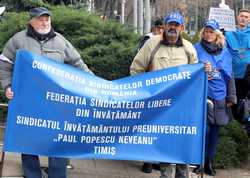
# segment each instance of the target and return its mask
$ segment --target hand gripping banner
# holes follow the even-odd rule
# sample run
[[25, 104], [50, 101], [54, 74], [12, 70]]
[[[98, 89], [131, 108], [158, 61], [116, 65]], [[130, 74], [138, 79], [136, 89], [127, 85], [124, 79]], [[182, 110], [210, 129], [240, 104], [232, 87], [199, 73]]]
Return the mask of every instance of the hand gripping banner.
[[124, 78], [112, 81], [108, 81], [75, 68], [26, 51], [18, 51], [17, 53], [12, 84], [12, 88], [15, 97], [9, 102], [8, 119], [5, 137], [4, 151], [59, 157], [93, 159], [141, 160], [148, 161], [201, 164], [204, 151], [204, 137], [206, 105], [206, 90], [207, 84], [206, 75], [203, 68], [203, 64], [186, 65]]

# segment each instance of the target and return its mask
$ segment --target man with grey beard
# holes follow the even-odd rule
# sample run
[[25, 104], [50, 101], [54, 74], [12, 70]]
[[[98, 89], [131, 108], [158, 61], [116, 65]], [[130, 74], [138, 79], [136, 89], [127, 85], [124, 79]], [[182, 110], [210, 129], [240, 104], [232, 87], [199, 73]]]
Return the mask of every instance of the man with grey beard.
[[[130, 68], [131, 75], [135, 75], [141, 73], [149, 71], [158, 70], [165, 68], [177, 66], [185, 64], [192, 64], [198, 62], [196, 51], [191, 43], [181, 37], [181, 33], [183, 32], [184, 28], [184, 18], [179, 11], [173, 11], [166, 16], [164, 20], [164, 30], [163, 34], [157, 35], [150, 38], [144, 45], [137, 54], [134, 59]], [[172, 174], [172, 169], [169, 163], [164, 163], [160, 164], [161, 174], [160, 178], [172, 178], [174, 174]], [[188, 176], [187, 165], [183, 164], [176, 164], [175, 178], [184, 178]], [[211, 66], [205, 66], [205, 70], [209, 70], [208, 68]], [[183, 143], [183, 147], [185, 147], [185, 143]], [[146, 172], [144, 168], [144, 166], [143, 171]], [[148, 172], [150, 174], [150, 168]], [[150, 164], [149, 162], [145, 164]]]
[[130, 72], [132, 76], [139, 73], [171, 67], [187, 64], [197, 63], [197, 55], [195, 50], [191, 43], [181, 37], [181, 33], [183, 32], [184, 28], [184, 18], [181, 13], [177, 11], [173, 11], [166, 16], [164, 20], [164, 31], [161, 35], [156, 35], [149, 39], [137, 54], [134, 59], [130, 68]]
[[[71, 65], [87, 72], [92, 73], [85, 64], [82, 60], [80, 55], [72, 45], [63, 36], [58, 33], [54, 31], [51, 25], [51, 12], [47, 9], [43, 7], [36, 7], [38, 8], [33, 8], [29, 11], [30, 17], [30, 21], [28, 22], [27, 29], [17, 33], [12, 37], [9, 40], [6, 44], [0, 57], [0, 78], [1, 84], [4, 90], [5, 90], [5, 94], [8, 99], [15, 97], [14, 93], [12, 90], [11, 86], [13, 67], [15, 63], [15, 58], [17, 50], [22, 49], [27, 50], [33, 53], [40, 55], [45, 56], [57, 62]], [[22, 165], [24, 173], [25, 178], [42, 178], [40, 167], [39, 159], [37, 155], [22, 154]], [[67, 178], [66, 169], [67, 159], [63, 158], [57, 158], [49, 157], [48, 178]], [[39, 145], [42, 147], [44, 145]]]

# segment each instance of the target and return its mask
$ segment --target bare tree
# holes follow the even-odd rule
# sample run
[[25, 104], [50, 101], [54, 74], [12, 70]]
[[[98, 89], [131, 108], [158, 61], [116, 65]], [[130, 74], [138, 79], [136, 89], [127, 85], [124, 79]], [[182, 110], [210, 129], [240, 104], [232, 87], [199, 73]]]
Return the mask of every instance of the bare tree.
[[143, 16], [143, 11], [144, 5], [143, 0], [139, 0], [138, 5], [138, 18], [139, 16], [138, 20], [139, 19], [138, 23], [139, 31], [140, 34], [143, 35], [143, 19], [144, 21]]
[[138, 23], [137, 18], [137, 12], [138, 14], [137, 8], [138, 10], [137, 4], [137, 0], [133, 0], [133, 26], [135, 30], [136, 34], [137, 32], [137, 21]]
[[149, 33], [151, 28], [151, 11], [150, 0], [145, 0], [145, 33]]

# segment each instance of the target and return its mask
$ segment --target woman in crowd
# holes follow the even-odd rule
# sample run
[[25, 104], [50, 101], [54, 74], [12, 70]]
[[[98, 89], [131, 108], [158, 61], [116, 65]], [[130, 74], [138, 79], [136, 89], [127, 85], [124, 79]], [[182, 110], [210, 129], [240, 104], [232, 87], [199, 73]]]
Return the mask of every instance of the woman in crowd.
[[[220, 31], [218, 22], [213, 20], [206, 21], [202, 30], [200, 34], [200, 41], [195, 46], [198, 56], [199, 61], [204, 63], [209, 62], [211, 63], [212, 71], [208, 73], [208, 92], [207, 94], [209, 99], [208, 106], [207, 124], [206, 133], [205, 161], [204, 172], [209, 175], [214, 176], [216, 173], [214, 169], [213, 162], [216, 152], [216, 146], [218, 142], [219, 131], [219, 127], [227, 125], [230, 120], [231, 116], [230, 106], [236, 103], [236, 94], [234, 80], [232, 76], [232, 58], [230, 54], [225, 46], [225, 39], [223, 33]], [[201, 171], [201, 167], [199, 167], [194, 170], [197, 174]]]

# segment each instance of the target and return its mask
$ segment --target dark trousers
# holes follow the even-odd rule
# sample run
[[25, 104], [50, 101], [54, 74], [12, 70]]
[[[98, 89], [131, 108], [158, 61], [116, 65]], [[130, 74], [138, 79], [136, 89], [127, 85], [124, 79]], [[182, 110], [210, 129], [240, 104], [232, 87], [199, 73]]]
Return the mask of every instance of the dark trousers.
[[216, 147], [218, 142], [219, 136], [219, 126], [208, 124], [207, 123], [206, 134], [206, 139], [205, 156], [208, 160], [209, 159], [213, 160], [215, 156], [216, 152]]
[[[24, 173], [25, 178], [42, 178], [42, 173], [41, 173], [39, 157], [36, 155], [21, 154], [22, 160], [22, 166]], [[67, 177], [66, 172], [67, 159], [63, 158], [53, 158], [49, 157], [48, 178], [65, 178]]]

